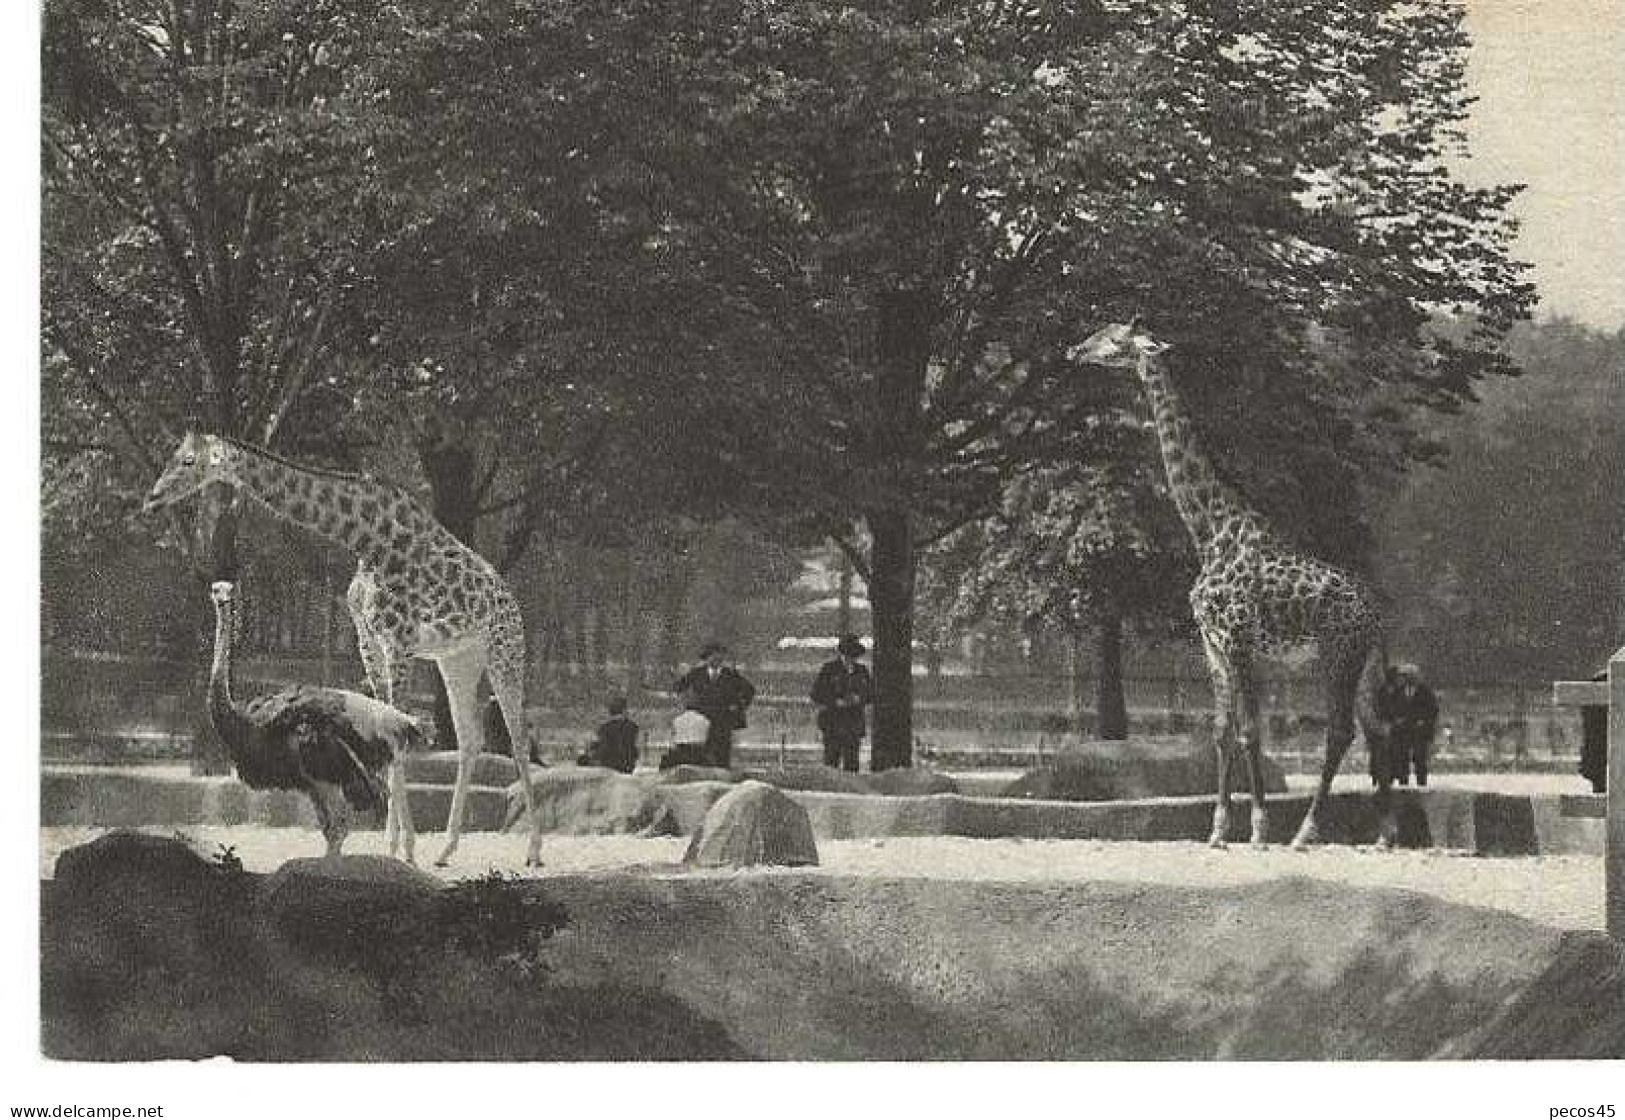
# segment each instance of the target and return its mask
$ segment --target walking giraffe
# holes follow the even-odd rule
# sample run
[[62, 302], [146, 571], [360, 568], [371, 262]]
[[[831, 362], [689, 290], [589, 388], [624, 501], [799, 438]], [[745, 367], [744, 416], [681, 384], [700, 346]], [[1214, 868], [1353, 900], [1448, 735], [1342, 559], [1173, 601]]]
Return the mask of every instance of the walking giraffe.
[[[540, 864], [540, 836], [531, 789], [528, 748], [524, 740], [525, 638], [519, 603], [493, 565], [457, 539], [399, 487], [364, 476], [300, 466], [261, 449], [216, 435], [187, 433], [145, 502], [148, 510], [178, 502], [211, 483], [223, 483], [252, 498], [279, 517], [341, 545], [359, 561], [346, 595], [365, 671], [376, 698], [393, 705], [413, 657], [433, 660], [444, 682], [459, 749], [459, 762], [448, 822], [448, 842], [435, 864], [445, 866], [458, 848], [474, 766], [485, 742], [477, 686], [485, 674], [512, 737], [527, 817], [531, 822], [526, 865]], [[391, 767], [387, 832], [391, 856], [400, 840], [406, 861], [413, 862], [415, 837], [401, 757]]]
[[[1230, 777], [1236, 739], [1245, 750], [1252, 797], [1251, 842], [1266, 844], [1267, 822], [1261, 755], [1257, 660], [1285, 646], [1317, 642], [1327, 690], [1328, 720], [1326, 751], [1318, 786], [1292, 846], [1302, 849], [1320, 838], [1320, 816], [1358, 720], [1370, 745], [1376, 723], [1373, 698], [1386, 661], [1381, 618], [1373, 593], [1356, 577], [1302, 553], [1271, 528], [1265, 519], [1220, 479], [1199, 444], [1161, 356], [1168, 347], [1129, 325], [1113, 324], [1097, 332], [1068, 352], [1072, 359], [1135, 371], [1150, 405], [1173, 501], [1197, 549], [1201, 570], [1189, 594], [1213, 684], [1218, 758], [1218, 795], [1209, 844], [1225, 847], [1230, 820]], [[1383, 767], [1378, 779], [1379, 846], [1391, 846], [1397, 833], [1390, 793], [1391, 777]]]

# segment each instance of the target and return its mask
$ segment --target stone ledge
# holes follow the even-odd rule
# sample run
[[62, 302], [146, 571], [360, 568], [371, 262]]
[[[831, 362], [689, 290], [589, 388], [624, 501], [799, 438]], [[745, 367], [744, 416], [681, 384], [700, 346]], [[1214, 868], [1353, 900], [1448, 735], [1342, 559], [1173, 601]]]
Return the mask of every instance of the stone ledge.
[[[1213, 798], [1201, 795], [1112, 802], [1038, 801], [946, 794], [904, 797], [788, 791], [807, 811], [819, 840], [938, 835], [983, 838], [1146, 840], [1205, 840], [1211, 819]], [[232, 778], [142, 774], [133, 771], [46, 768], [41, 775], [41, 821], [44, 826], [134, 827], [256, 824], [277, 827], [316, 827], [308, 801], [293, 793], [251, 791]], [[1507, 795], [1455, 789], [1396, 790], [1400, 846], [1507, 855], [1602, 853], [1605, 821], [1570, 795]], [[713, 781], [666, 785], [649, 776], [612, 776], [620, 782], [640, 782], [668, 813], [673, 832], [691, 835], [713, 803], [733, 786]], [[1376, 838], [1376, 816], [1369, 792], [1338, 792], [1331, 797], [1323, 831], [1327, 843], [1368, 844]], [[444, 830], [452, 790], [446, 785], [412, 785], [413, 821], [420, 831]], [[509, 799], [503, 789], [477, 785], [470, 790], [469, 831], [500, 831]], [[538, 772], [537, 793], [542, 800], [576, 797], [607, 772], [557, 768]], [[1308, 808], [1307, 792], [1271, 796], [1271, 843], [1288, 843]], [[1236, 795], [1232, 840], [1246, 840], [1249, 797]]]

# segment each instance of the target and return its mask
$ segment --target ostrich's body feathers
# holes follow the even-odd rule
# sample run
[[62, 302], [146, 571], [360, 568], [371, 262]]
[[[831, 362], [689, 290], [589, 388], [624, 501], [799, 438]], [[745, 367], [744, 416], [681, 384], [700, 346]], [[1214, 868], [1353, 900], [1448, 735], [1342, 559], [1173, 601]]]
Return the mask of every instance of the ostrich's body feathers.
[[387, 789], [379, 776], [397, 754], [421, 745], [422, 731], [414, 720], [380, 701], [344, 690], [306, 686], [297, 686], [255, 698], [237, 708], [242, 721], [236, 729], [216, 728], [231, 747], [240, 780], [255, 789], [308, 790], [313, 782], [339, 787], [350, 805], [359, 810], [384, 811], [388, 801]]

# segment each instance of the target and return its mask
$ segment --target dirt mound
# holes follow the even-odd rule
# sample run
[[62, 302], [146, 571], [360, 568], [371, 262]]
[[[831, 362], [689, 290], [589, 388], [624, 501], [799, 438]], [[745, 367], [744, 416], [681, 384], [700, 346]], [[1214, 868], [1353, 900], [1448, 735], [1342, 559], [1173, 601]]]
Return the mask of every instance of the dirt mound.
[[1602, 934], [1567, 933], [1549, 967], [1481, 1029], [1443, 1050], [1439, 1057], [1520, 1060], [1550, 1058], [1625, 1059], [1625, 946]]
[[[114, 1061], [230, 1056], [246, 1060], [695, 1060], [746, 1056], [721, 1030], [668, 996], [607, 981], [566, 985], [549, 982], [549, 940], [568, 916], [555, 902], [498, 877], [445, 888], [365, 856], [325, 870], [312, 860], [267, 878], [199, 859], [177, 842], [119, 836], [87, 854], [84, 848], [63, 853], [63, 877], [41, 884], [41, 1016], [43, 1052], [56, 1059]], [[110, 889], [104, 870], [118, 869], [117, 891]]]
[[[1216, 793], [1218, 779], [1212, 746], [1194, 738], [1187, 742], [1155, 743], [1128, 741], [1104, 741], [1079, 744], [1062, 749], [1052, 762], [1028, 771], [1004, 790], [1002, 797], [1044, 800], [1105, 801]], [[1283, 772], [1276, 763], [1264, 758], [1265, 792], [1282, 792], [1287, 789]], [[1246, 788], [1245, 767], [1238, 762], [1235, 771], [1240, 788]]]
[[1625, 953], [1599, 935], [1567, 934], [1497, 911], [1448, 903], [1421, 893], [1295, 877], [1210, 889], [1143, 882], [846, 877], [780, 868], [724, 874], [586, 874], [517, 882], [495, 876], [441, 889], [381, 860], [301, 861], [274, 876], [256, 876], [163, 839], [114, 837], [63, 854], [60, 879], [42, 883], [42, 1035], [50, 1057], [117, 1061], [226, 1054], [252, 1060], [887, 1059], [1356, 1059], [1620, 1057], [1625, 1030]]
[[863, 1060], [1422, 1059], [1474, 1030], [1544, 970], [1558, 948], [1557, 932], [1496, 912], [1456, 906], [1406, 891], [1342, 889], [1306, 879], [1211, 890], [1133, 884], [1029, 885], [834, 878], [782, 873], [716, 879], [554, 879], [547, 889], [570, 909], [577, 925], [560, 943], [560, 976], [612, 976], [635, 986], [653, 986], [721, 1023], [739, 1044], [761, 1058]]
[[817, 865], [818, 856], [808, 812], [777, 788], [758, 781], [746, 781], [718, 800], [709, 811], [685, 853], [684, 864], [700, 867], [748, 867], [760, 865], [798, 866]]

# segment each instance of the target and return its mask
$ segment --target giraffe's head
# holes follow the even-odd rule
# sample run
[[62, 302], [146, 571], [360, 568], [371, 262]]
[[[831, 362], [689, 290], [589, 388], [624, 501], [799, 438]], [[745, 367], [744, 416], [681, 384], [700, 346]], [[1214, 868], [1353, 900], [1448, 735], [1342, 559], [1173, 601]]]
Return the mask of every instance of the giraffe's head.
[[234, 601], [235, 595], [235, 584], [230, 581], [222, 580], [211, 583], [210, 588], [211, 601], [219, 605], [227, 605]]
[[211, 482], [232, 480], [238, 450], [217, 436], [194, 433], [187, 433], [180, 442], [163, 473], [153, 486], [143, 507], [143, 513], [179, 502]]
[[1069, 348], [1066, 357], [1075, 362], [1116, 367], [1134, 367], [1142, 357], [1153, 356], [1167, 349], [1167, 345], [1153, 338], [1130, 322], [1126, 324], [1111, 324], [1100, 329], [1083, 341]]

